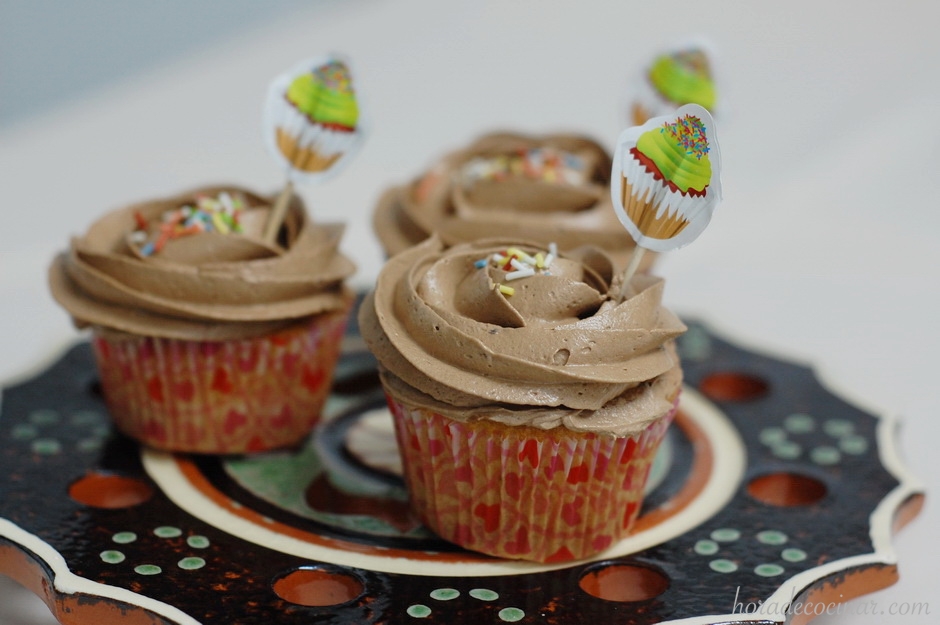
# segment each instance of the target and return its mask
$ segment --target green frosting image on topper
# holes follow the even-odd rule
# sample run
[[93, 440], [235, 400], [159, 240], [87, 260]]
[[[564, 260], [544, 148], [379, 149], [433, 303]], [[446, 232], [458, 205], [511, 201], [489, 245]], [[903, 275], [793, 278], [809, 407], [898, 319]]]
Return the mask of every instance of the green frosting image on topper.
[[348, 69], [341, 61], [331, 61], [315, 68], [312, 72], [303, 74], [294, 79], [288, 87], [286, 98], [315, 123], [338, 125], [352, 130], [358, 122], [359, 110]]
[[675, 121], [645, 132], [637, 140], [636, 149], [654, 163], [667, 181], [672, 182], [679, 190], [686, 192], [691, 189], [698, 192], [704, 191], [711, 181], [712, 173], [711, 163], [708, 154], [709, 150], [705, 127], [700, 119], [691, 115], [687, 115]]
[[707, 58], [703, 52], [698, 50], [691, 50], [661, 56], [656, 58], [649, 71], [649, 80], [664, 97], [678, 105], [690, 103], [698, 104], [708, 109], [713, 109], [716, 99], [716, 93]]

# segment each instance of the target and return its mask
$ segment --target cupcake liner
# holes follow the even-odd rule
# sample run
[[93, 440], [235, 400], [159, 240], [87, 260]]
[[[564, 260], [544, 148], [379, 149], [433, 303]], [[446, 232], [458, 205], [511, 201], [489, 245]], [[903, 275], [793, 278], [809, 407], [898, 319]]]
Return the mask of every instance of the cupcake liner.
[[665, 115], [676, 109], [679, 105], [669, 101], [656, 90], [650, 81], [647, 72], [642, 72], [634, 78], [631, 89], [634, 99], [631, 110], [633, 124], [638, 126], [644, 124], [651, 118]]
[[92, 343], [104, 397], [116, 426], [126, 434], [150, 446], [166, 450], [205, 453], [241, 453], [282, 447], [297, 443], [306, 436], [320, 418], [320, 412], [328, 394], [348, 316], [348, 309], [315, 316], [307, 322], [263, 337], [218, 342], [181, 340], [132, 335], [99, 328], [94, 333]]
[[640, 161], [628, 154], [624, 158], [623, 168], [621, 174], [621, 199], [625, 207], [628, 202], [655, 206], [656, 219], [672, 219], [683, 224], [694, 220], [702, 208], [704, 201], [703, 196], [695, 196], [672, 190], [662, 179], [662, 174], [649, 172]]
[[611, 437], [556, 428], [551, 430], [511, 426], [489, 421], [459, 422], [421, 407], [409, 406], [388, 395], [412, 505], [425, 524], [443, 538], [466, 548], [500, 557], [555, 563], [593, 556], [628, 534], [639, 512], [648, 473], [656, 451], [674, 415], [675, 409], [634, 437]]
[[623, 206], [628, 216], [642, 235], [657, 239], [669, 239], [677, 235], [688, 225], [689, 221], [677, 213], [670, 213], [665, 209], [657, 210], [655, 195], [651, 191], [638, 196], [630, 182], [626, 177], [621, 176]]

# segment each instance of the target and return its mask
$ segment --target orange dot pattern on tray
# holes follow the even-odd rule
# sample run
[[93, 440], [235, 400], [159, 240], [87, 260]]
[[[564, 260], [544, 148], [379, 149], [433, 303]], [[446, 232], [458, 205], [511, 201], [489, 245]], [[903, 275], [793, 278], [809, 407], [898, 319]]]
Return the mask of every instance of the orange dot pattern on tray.
[[587, 557], [598, 553], [626, 535], [638, 515], [651, 462], [671, 420], [671, 415], [654, 423], [636, 438], [613, 438], [558, 429], [547, 432], [483, 421], [462, 423], [420, 408], [411, 408], [389, 399], [404, 463], [405, 475], [413, 505], [425, 523], [443, 538], [464, 547], [500, 557], [557, 562]]
[[93, 343], [105, 399], [118, 427], [126, 433], [155, 447], [209, 453], [236, 453], [281, 447], [295, 443], [307, 433], [317, 420], [328, 393], [346, 322], [345, 311], [316, 317], [310, 322], [266, 337], [224, 342], [184, 341], [148, 337], [96, 336]]

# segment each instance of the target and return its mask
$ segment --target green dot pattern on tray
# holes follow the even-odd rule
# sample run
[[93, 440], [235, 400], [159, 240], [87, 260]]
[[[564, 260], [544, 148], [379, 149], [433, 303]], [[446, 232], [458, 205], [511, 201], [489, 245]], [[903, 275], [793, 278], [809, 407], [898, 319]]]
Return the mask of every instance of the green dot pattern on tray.
[[500, 619], [505, 622], [516, 622], [525, 617], [525, 612], [519, 608], [509, 607], [499, 611], [498, 615]]
[[[197, 570], [205, 567], [207, 563], [205, 559], [195, 556], [187, 556], [178, 561], [177, 566], [184, 570]], [[168, 526], [159, 526], [153, 530], [153, 534], [161, 538], [171, 538], [180, 536], [183, 532], [179, 528]], [[129, 544], [137, 541], [138, 537], [136, 533], [128, 531], [114, 533], [111, 538], [112, 542], [119, 544]], [[115, 550], [107, 550], [100, 553], [101, 559], [107, 563], [116, 564], [123, 562], [126, 558], [122, 552]], [[135, 567], [134, 571], [140, 575], [156, 575], [162, 573], [162, 568], [156, 565], [144, 564]], [[199, 535], [187, 537], [187, 543], [190, 547], [200, 549], [208, 547], [210, 543], [207, 537]]]
[[804, 561], [807, 557], [806, 551], [796, 548], [786, 548], [781, 553], [781, 558], [788, 562], [799, 562]]
[[801, 446], [797, 443], [792, 441], [786, 440], [772, 446], [772, 453], [779, 458], [787, 460], [794, 460], [800, 457], [802, 450]]
[[451, 588], [443, 588], [434, 590], [430, 594], [430, 598], [441, 601], [448, 601], [456, 598], [461, 594], [458, 590]]
[[[461, 596], [461, 591], [454, 588], [436, 588], [429, 593], [430, 598], [437, 601], [444, 602], [455, 600]], [[498, 615], [500, 622], [516, 622], [525, 618], [525, 611], [516, 607], [507, 607], [499, 610]], [[487, 588], [475, 588], [468, 591], [468, 595], [475, 600], [489, 602], [497, 600], [501, 596], [497, 592]], [[406, 609], [406, 613], [413, 618], [428, 618], [434, 611], [426, 604], [413, 604]]]
[[148, 576], [162, 574], [162, 570], [160, 566], [149, 564], [142, 564], [144, 565], [139, 565], [134, 568], [134, 571], [140, 575]]
[[91, 452], [99, 450], [104, 445], [100, 439], [92, 438], [79, 440], [77, 444], [77, 449], [81, 452]]
[[811, 450], [810, 455], [811, 460], [817, 464], [827, 466], [839, 463], [841, 459], [841, 454], [838, 449], [830, 446], [820, 446]]
[[95, 411], [89, 410], [80, 410], [71, 414], [69, 421], [74, 425], [80, 426], [97, 424], [101, 423], [104, 419], [103, 415]]
[[38, 409], [31, 412], [28, 417], [29, 422], [38, 426], [47, 426], [57, 424], [60, 419], [58, 412], [50, 409]]
[[39, 433], [38, 429], [34, 424], [21, 423], [16, 425], [11, 429], [11, 434], [14, 439], [23, 441], [35, 438]]
[[44, 438], [33, 440], [32, 447], [32, 451], [37, 454], [42, 455], [56, 455], [60, 453], [62, 449], [61, 443], [57, 439]]
[[[44, 456], [53, 456], [62, 454], [66, 446], [56, 436], [62, 428], [63, 417], [57, 410], [41, 408], [31, 411], [27, 416], [26, 422], [16, 424], [11, 431], [12, 439], [30, 443], [32, 453]], [[67, 421], [69, 427], [84, 428], [84, 436], [75, 443], [76, 450], [83, 453], [96, 452], [102, 448], [104, 439], [110, 432], [110, 428], [106, 423], [106, 418], [98, 412], [91, 410], [79, 410], [70, 414]]]
[[103, 562], [110, 564], [118, 564], [122, 562], [126, 559], [124, 554], [122, 552], [115, 550], [108, 550], [100, 552], [100, 557]]
[[789, 540], [786, 534], [782, 532], [774, 530], [766, 530], [758, 533], [756, 537], [759, 542], [769, 545], [780, 545], [784, 544]]
[[864, 437], [857, 435], [851, 435], [840, 439], [838, 444], [841, 451], [847, 454], [854, 455], [860, 455], [865, 453], [868, 449], [868, 441]]
[[854, 423], [844, 419], [830, 419], [823, 421], [815, 418], [811, 415], [802, 413], [793, 413], [782, 419], [782, 427], [773, 426], [762, 429], [758, 435], [758, 440], [775, 456], [783, 460], [796, 460], [804, 454], [803, 446], [791, 437], [810, 435], [815, 436], [814, 442], [818, 440], [817, 423], [821, 423], [821, 429], [832, 439], [836, 439], [830, 444], [816, 446], [808, 450], [809, 460], [820, 466], [834, 466], [843, 461], [843, 454], [852, 455], [861, 455], [869, 451], [870, 443], [866, 438], [856, 433]]
[[474, 598], [483, 601], [493, 601], [499, 598], [499, 594], [493, 590], [480, 588], [476, 588], [469, 591], [469, 595]]
[[754, 568], [755, 574], [762, 577], [771, 577], [779, 575], [783, 573], [785, 569], [781, 566], [776, 564], [761, 564]]
[[194, 536], [189, 536], [186, 540], [188, 546], [195, 549], [204, 549], [210, 546], [210, 542], [207, 537], [200, 535], [192, 535]]
[[180, 560], [178, 563], [179, 568], [186, 570], [197, 570], [202, 568], [206, 565], [206, 561], [202, 558], [198, 557], [187, 557]]
[[736, 563], [727, 559], [717, 559], [709, 562], [709, 567], [714, 571], [721, 573], [731, 573], [739, 569]]
[[410, 616], [416, 618], [426, 618], [431, 614], [431, 610], [428, 606], [420, 604], [416, 604], [408, 607], [406, 613]]
[[739, 530], [731, 528], [720, 528], [713, 531], [710, 535], [711, 539], [718, 542], [733, 542], [738, 540], [741, 534]]
[[[758, 564], [753, 569], [754, 573], [762, 577], [772, 577], [783, 574], [785, 570], [784, 566], [766, 560], [775, 560], [777, 555], [785, 562], [793, 563], [804, 562], [809, 555], [801, 549], [793, 547], [771, 552], [766, 547], [752, 546], [750, 550], [757, 559]], [[711, 539], [700, 539], [695, 543], [694, 552], [705, 557], [719, 555], [724, 546], [718, 542], [733, 543], [741, 536], [741, 532], [733, 528], [722, 528], [710, 532]], [[790, 537], [782, 531], [771, 529], [757, 532], [753, 536], [760, 545], [778, 548], [790, 542]], [[708, 563], [709, 568], [718, 573], [726, 574], [735, 572], [742, 566], [749, 567], [753, 565], [747, 562], [739, 563], [727, 558], [713, 558]]]
[[840, 419], [832, 419], [826, 421], [823, 425], [823, 430], [829, 435], [835, 438], [839, 438], [850, 435], [854, 433], [854, 425], [851, 421]]
[[764, 429], [759, 433], [758, 437], [761, 443], [765, 445], [772, 446], [783, 442], [787, 440], [787, 436], [786, 431], [778, 427], [769, 427]]
[[784, 419], [784, 428], [788, 431], [795, 434], [803, 434], [811, 432], [815, 429], [815, 421], [813, 417], [809, 415], [800, 413], [796, 413], [788, 416]]
[[694, 549], [695, 552], [700, 555], [713, 555], [719, 551], [719, 547], [718, 543], [712, 540], [703, 539], [696, 542]]
[[697, 327], [690, 327], [685, 334], [681, 336], [678, 342], [679, 349], [681, 354], [684, 359], [694, 361], [701, 361], [706, 359], [711, 354], [712, 348], [712, 344], [711, 339], [705, 331]]

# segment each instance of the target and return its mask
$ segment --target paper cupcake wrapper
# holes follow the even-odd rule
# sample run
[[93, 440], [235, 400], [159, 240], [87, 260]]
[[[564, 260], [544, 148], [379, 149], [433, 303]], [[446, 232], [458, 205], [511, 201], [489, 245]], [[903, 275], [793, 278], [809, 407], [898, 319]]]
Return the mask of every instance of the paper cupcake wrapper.
[[328, 169], [350, 150], [354, 148], [361, 137], [357, 130], [347, 131], [329, 128], [309, 121], [304, 114], [297, 110], [287, 100], [283, 100], [276, 105], [280, 110], [281, 121], [276, 126], [276, 142], [282, 156], [296, 168], [307, 173], [318, 173]]
[[637, 193], [626, 176], [621, 176], [622, 194], [622, 204], [630, 220], [644, 237], [656, 239], [670, 239], [676, 236], [689, 224], [689, 220], [677, 211], [669, 212], [666, 208], [656, 209], [655, 204], [658, 197], [650, 191]]
[[317, 423], [330, 388], [349, 310], [315, 316], [310, 322], [265, 337], [219, 342], [191, 341], [95, 332], [92, 342], [104, 397], [117, 427], [126, 434], [150, 446], [173, 451], [220, 454], [253, 452], [287, 446], [301, 441]]
[[639, 512], [651, 463], [674, 415], [674, 411], [656, 421], [635, 437], [614, 438], [559, 429], [544, 431], [526, 427], [514, 427], [488, 421], [459, 422], [426, 409], [408, 406], [389, 396], [412, 506], [425, 524], [443, 538], [466, 548], [499, 557], [554, 563], [594, 556], [628, 534]]
[[642, 125], [652, 118], [667, 115], [677, 109], [680, 105], [667, 99], [653, 87], [648, 77], [648, 70], [644, 70], [634, 80], [632, 84], [632, 90], [634, 98], [631, 109], [631, 122], [635, 125]]
[[[628, 154], [624, 154], [620, 178], [621, 190], [621, 202], [628, 212], [632, 209], [637, 212], [631, 215], [631, 219], [641, 233], [645, 236], [655, 238], [666, 238], [674, 236], [691, 222], [697, 220], [700, 213], [708, 208], [707, 196], [692, 196], [670, 189], [668, 185], [655, 175], [651, 173], [635, 158]], [[665, 235], [654, 230], [644, 231], [642, 222], [638, 220], [641, 213], [652, 213], [651, 218], [657, 221], [675, 221], [676, 232]]]

